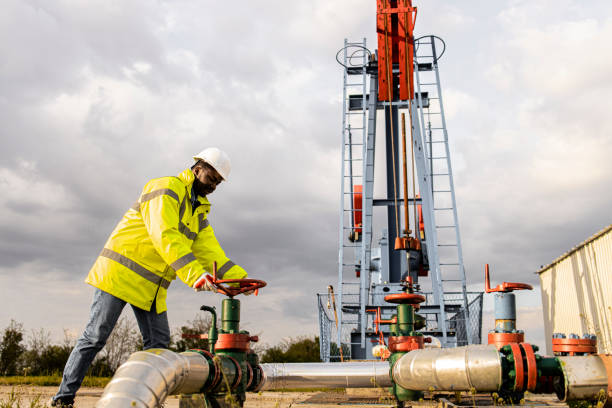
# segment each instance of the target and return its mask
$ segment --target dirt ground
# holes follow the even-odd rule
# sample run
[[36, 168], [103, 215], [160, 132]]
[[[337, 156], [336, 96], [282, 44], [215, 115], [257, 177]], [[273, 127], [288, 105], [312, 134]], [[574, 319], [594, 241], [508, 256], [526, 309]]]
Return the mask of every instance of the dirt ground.
[[[263, 392], [258, 394], [248, 393], [245, 408], [287, 408], [298, 405], [306, 407], [337, 408], [341, 406], [345, 408], [370, 407], [391, 408], [395, 406], [383, 390], [369, 389], [349, 389], [346, 393], [332, 392]], [[19, 404], [12, 404], [12, 408], [31, 408], [31, 402], [38, 400], [44, 406], [58, 389], [54, 386], [44, 387], [22, 386], [0, 386], [0, 406], [9, 399], [9, 395], [13, 392], [21, 399]], [[102, 394], [103, 388], [94, 388], [84, 387], [77, 393], [76, 402], [76, 408], [93, 408]], [[568, 407], [549, 395], [531, 395], [523, 407], [550, 408]], [[458, 407], [441, 396], [437, 401], [412, 402], [411, 406], [422, 408], [454, 408]], [[490, 399], [487, 395], [471, 403], [468, 399], [462, 407], [476, 405], [480, 408], [484, 408], [490, 405]], [[165, 401], [164, 408], [179, 408], [179, 401], [177, 396], [171, 396]], [[502, 405], [494, 408], [504, 408]]]
[[[259, 394], [249, 393], [244, 408], [262, 408], [266, 407], [285, 408], [299, 404], [326, 408], [337, 407], [341, 404], [345, 408], [362, 406], [365, 404], [380, 407], [393, 407], [393, 404], [383, 404], [379, 396], [372, 393], [368, 396], [354, 395], [349, 397], [345, 394], [335, 393], [309, 392], [263, 392]], [[32, 401], [39, 400], [43, 405], [58, 391], [56, 386], [43, 387], [23, 386], [0, 386], [0, 403], [9, 399], [9, 393], [14, 392], [20, 399], [20, 408], [29, 408]], [[77, 394], [75, 402], [76, 408], [93, 408], [102, 394], [103, 388], [94, 388], [82, 387]], [[179, 408], [178, 396], [171, 396], [165, 401], [164, 408]], [[351, 401], [358, 403], [352, 406]], [[15, 403], [14, 408], [18, 408]]]

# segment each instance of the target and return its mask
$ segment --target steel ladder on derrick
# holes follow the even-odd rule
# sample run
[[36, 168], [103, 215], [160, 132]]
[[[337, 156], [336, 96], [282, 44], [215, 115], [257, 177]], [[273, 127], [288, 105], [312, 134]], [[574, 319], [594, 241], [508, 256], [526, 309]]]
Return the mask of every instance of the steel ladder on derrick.
[[[449, 329], [455, 329], [456, 346], [479, 342], [470, 335], [469, 306], [458, 219], [447, 129], [438, 68], [438, 60], [445, 50], [438, 46], [445, 44], [437, 36], [429, 35], [415, 40], [415, 77], [417, 108], [413, 115], [413, 123], [417, 123], [419, 128], [415, 133], [420, 136], [418, 142], [423, 152], [416, 161], [419, 168], [420, 190], [430, 192], [430, 203], [424, 203], [424, 207], [430, 205], [429, 213], [432, 217], [425, 216], [426, 231], [430, 236], [425, 237], [430, 265], [434, 301], [441, 306], [434, 316], [438, 327], [443, 333], [446, 341]], [[449, 346], [448, 341], [442, 346]]]
[[[369, 293], [366, 289], [368, 284], [363, 281], [369, 277], [370, 252], [372, 213], [373, 168], [369, 172], [368, 162], [373, 167], [373, 148], [368, 141], [369, 128], [368, 123], [368, 76], [366, 69], [370, 55], [364, 38], [362, 42], [349, 42], [345, 38], [342, 58], [345, 68], [343, 76], [342, 159], [341, 180], [340, 219], [338, 255], [338, 306], [362, 310], [360, 314], [348, 314], [340, 310], [338, 314], [337, 344], [340, 348], [352, 330], [361, 325], [363, 331], [366, 325], [365, 316], [365, 306], [368, 302]], [[357, 218], [361, 218], [361, 226], [355, 225]], [[354, 200], [361, 197], [360, 208]]]

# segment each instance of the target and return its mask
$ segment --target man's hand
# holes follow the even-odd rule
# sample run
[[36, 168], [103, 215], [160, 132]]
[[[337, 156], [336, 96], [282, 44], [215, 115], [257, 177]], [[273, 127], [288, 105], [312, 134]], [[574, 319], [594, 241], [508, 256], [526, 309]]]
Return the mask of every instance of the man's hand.
[[251, 291], [243, 292], [243, 295], [248, 296], [253, 294], [254, 292], [255, 294], [255, 290], [249, 290]]
[[196, 292], [203, 291], [207, 291], [218, 292], [217, 288], [213, 285], [209, 279], [209, 276], [211, 280], [212, 278], [209, 274], [205, 273], [201, 275], [201, 277], [194, 283], [193, 287]]

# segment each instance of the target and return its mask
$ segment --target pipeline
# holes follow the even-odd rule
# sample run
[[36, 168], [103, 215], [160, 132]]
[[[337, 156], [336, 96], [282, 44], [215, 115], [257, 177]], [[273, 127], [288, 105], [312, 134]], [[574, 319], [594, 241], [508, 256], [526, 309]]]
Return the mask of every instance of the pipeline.
[[538, 393], [555, 393], [559, 399], [564, 402], [579, 400], [592, 401], [612, 401], [612, 359], [606, 355], [544, 357], [531, 353], [532, 358], [527, 355], [515, 364], [515, 356], [520, 354], [521, 347], [525, 350], [525, 342], [512, 346], [519, 352], [504, 355], [504, 349], [498, 351], [495, 345], [474, 345], [444, 349], [426, 349], [414, 350], [402, 356], [392, 367], [392, 379], [398, 385], [409, 390], [492, 392], [509, 395], [514, 392], [532, 391]]
[[502, 383], [502, 370], [500, 354], [494, 346], [472, 345], [474, 346], [442, 349], [426, 349], [414, 350], [406, 354], [395, 363], [392, 370], [393, 380], [403, 388], [416, 391], [428, 390], [443, 391], [467, 391], [474, 389], [481, 391], [497, 391]]
[[111, 381], [106, 387], [101, 398], [96, 404], [96, 408], [107, 407], [120, 407], [151, 408], [160, 406], [168, 395], [179, 393], [192, 393], [197, 392], [203, 387], [210, 372], [208, 363], [205, 357], [195, 352], [187, 352], [179, 354], [163, 349], [152, 349], [133, 353], [127, 361], [119, 367]]
[[[97, 403], [95, 408], [153, 408], [161, 406], [168, 395], [206, 393], [222, 393], [229, 387], [232, 391], [241, 381], [240, 365], [232, 357], [220, 356], [213, 358], [211, 354], [203, 350], [177, 353], [164, 349], [151, 349], [133, 353], [127, 361], [120, 366]], [[356, 388], [392, 385], [389, 376], [389, 366], [387, 362], [373, 361], [349, 363], [303, 363], [263, 364], [253, 367], [248, 363], [247, 391], [255, 391], [286, 388], [314, 388], [318, 387], [347, 388]]]
[[264, 374], [264, 378], [261, 390], [292, 388], [296, 389], [325, 387], [334, 388], [348, 388], [387, 387], [393, 385], [389, 376], [389, 362], [375, 361], [365, 362], [331, 363], [293, 363], [261, 364]]
[[214, 359], [210, 353], [201, 350], [176, 353], [166, 349], [151, 349], [133, 353], [128, 360], [119, 367], [112, 379], [106, 387], [100, 399], [96, 404], [96, 408], [109, 407], [151, 408], [160, 407], [169, 395], [184, 394], [223, 392], [229, 386], [232, 390], [240, 383], [242, 374], [240, 366], [234, 358], [222, 356]]
[[[608, 377], [609, 368], [607, 368], [609, 356], [593, 355], [585, 356], [561, 356], [557, 357], [563, 368], [563, 386], [557, 391], [557, 395], [560, 400], [564, 402], [575, 400], [589, 400], [596, 396], [601, 399], [608, 398], [609, 403], [611, 399], [610, 391], [612, 388], [612, 378]], [[603, 390], [606, 395], [598, 395]]]
[[[509, 388], [507, 358], [493, 345], [473, 345], [447, 349], [421, 349], [408, 352], [393, 365], [390, 378], [387, 363], [378, 361], [339, 363], [319, 363], [247, 364], [247, 370], [241, 370], [239, 362], [229, 356], [215, 356], [202, 350], [177, 353], [164, 349], [152, 349], [134, 353], [117, 371], [98, 402], [95, 408], [154, 408], [162, 405], [168, 395], [185, 394], [200, 394], [211, 395], [232, 391], [241, 384], [242, 372], [246, 372], [246, 391], [255, 391], [288, 388], [313, 388], [320, 387], [343, 388], [386, 387], [395, 384], [408, 390], [498, 392]], [[561, 401], [606, 399], [612, 397], [612, 361], [607, 355], [538, 357], [538, 378], [556, 372], [555, 392]]]

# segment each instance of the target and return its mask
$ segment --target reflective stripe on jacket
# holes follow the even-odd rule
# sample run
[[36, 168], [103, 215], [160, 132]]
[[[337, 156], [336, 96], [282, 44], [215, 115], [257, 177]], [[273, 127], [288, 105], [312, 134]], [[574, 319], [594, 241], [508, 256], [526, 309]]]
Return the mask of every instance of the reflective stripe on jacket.
[[247, 276], [246, 272], [227, 257], [217, 240], [207, 218], [211, 205], [207, 198], [198, 197], [200, 204], [193, 212], [191, 201], [191, 193], [194, 176], [190, 168], [175, 177], [165, 177], [151, 180], [146, 184], [138, 201], [125, 214], [112, 233], [89, 273], [85, 281], [94, 286], [144, 310], [150, 310], [155, 298], [157, 313], [167, 311], [166, 296], [169, 285], [177, 276], [191, 287], [204, 272], [212, 273], [213, 261], [218, 262], [217, 278], [239, 279]]

